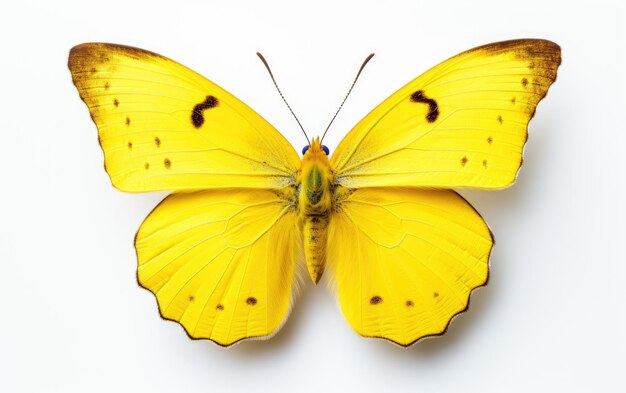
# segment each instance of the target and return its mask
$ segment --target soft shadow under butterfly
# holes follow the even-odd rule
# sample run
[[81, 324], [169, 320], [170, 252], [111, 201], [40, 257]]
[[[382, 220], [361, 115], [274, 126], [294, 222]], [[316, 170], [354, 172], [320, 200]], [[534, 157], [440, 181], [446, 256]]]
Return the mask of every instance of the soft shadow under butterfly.
[[462, 53], [443, 62], [401, 88], [363, 118], [338, 145], [332, 156], [318, 137], [308, 143], [301, 158], [284, 137], [263, 118], [225, 90], [191, 70], [163, 56], [140, 49], [112, 44], [88, 43], [73, 47], [68, 60], [74, 83], [97, 125], [106, 168], [114, 187], [127, 192], [174, 190], [147, 217], [136, 234], [139, 284], [155, 294], [162, 317], [179, 322], [191, 338], [209, 339], [225, 347], [246, 338], [266, 337], [276, 332], [287, 318], [294, 295], [296, 265], [305, 263], [312, 281], [317, 284], [326, 268], [338, 293], [341, 309], [351, 326], [362, 336], [384, 338], [406, 347], [423, 337], [442, 334], [453, 317], [467, 308], [471, 291], [486, 283], [493, 238], [484, 220], [453, 188], [499, 189], [512, 184], [520, 167], [529, 122], [556, 75], [561, 60], [559, 46], [546, 40], [526, 39], [489, 44]]

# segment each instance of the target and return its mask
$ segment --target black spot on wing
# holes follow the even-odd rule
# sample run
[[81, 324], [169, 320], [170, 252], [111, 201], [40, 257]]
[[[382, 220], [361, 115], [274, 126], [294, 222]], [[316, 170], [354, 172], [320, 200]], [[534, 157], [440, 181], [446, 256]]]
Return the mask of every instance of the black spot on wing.
[[201, 127], [205, 121], [203, 113], [204, 110], [213, 108], [217, 106], [218, 102], [217, 98], [209, 94], [204, 101], [194, 106], [191, 115], [191, 120], [194, 127], [197, 128]]
[[429, 98], [425, 96], [424, 91], [420, 90], [415, 92], [411, 96], [411, 101], [418, 103], [426, 103], [429, 107], [429, 111], [426, 117], [427, 121], [431, 123], [438, 119], [439, 114], [438, 103], [433, 99]]

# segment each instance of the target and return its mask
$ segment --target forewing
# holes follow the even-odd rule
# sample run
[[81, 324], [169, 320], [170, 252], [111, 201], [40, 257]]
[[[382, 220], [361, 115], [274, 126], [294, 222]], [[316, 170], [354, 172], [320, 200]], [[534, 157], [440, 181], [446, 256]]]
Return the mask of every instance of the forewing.
[[99, 140], [105, 156], [105, 167], [114, 186], [120, 190], [134, 192], [161, 190], [184, 190], [223, 187], [243, 187], [280, 188], [290, 183], [299, 165], [299, 156], [285, 138], [263, 118], [225, 90], [191, 70], [161, 55], [135, 48], [111, 44], [89, 43], [76, 46], [71, 50], [68, 63], [73, 80], [99, 131]]
[[331, 159], [337, 183], [348, 187], [411, 186], [501, 188], [513, 183], [522, 162], [522, 151], [527, 138], [527, 127], [539, 101], [545, 96], [550, 85], [554, 82], [561, 59], [559, 46], [549, 41], [527, 39], [495, 43], [469, 50], [443, 62], [409, 83], [385, 100], [356, 125], [338, 146]]

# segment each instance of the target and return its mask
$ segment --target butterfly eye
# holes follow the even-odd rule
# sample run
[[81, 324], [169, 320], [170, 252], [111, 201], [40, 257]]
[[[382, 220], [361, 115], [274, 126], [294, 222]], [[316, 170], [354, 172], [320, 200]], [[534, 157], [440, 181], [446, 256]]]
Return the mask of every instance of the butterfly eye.
[[308, 145], [307, 145], [303, 147], [302, 152], [303, 155], [309, 150], [310, 146]]
[[329, 151], [328, 147], [327, 147], [324, 145], [322, 145], [322, 150], [326, 153], [324, 154], [329, 155]]

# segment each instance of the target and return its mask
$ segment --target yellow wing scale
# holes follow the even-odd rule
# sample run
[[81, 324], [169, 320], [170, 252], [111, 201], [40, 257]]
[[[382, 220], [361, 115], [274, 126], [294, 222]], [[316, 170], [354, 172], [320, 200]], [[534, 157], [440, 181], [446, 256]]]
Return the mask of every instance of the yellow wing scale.
[[466, 309], [471, 291], [487, 282], [489, 257], [493, 242], [491, 234], [483, 219], [465, 200], [452, 190], [435, 190], [370, 188], [355, 190], [345, 199], [330, 220], [328, 242], [328, 260], [337, 290], [342, 311], [352, 327], [362, 336], [385, 338], [404, 346], [410, 345], [420, 338], [443, 333], [453, 316]]
[[114, 186], [122, 191], [139, 192], [161, 190], [187, 190], [222, 187], [281, 188], [291, 183], [299, 164], [299, 156], [285, 138], [258, 114], [225, 90], [191, 70], [163, 56], [143, 50], [119, 45], [92, 43], [76, 46], [71, 50], [68, 64], [77, 88], [99, 130], [99, 140], [105, 155], [105, 166]]
[[555, 78], [561, 60], [559, 45], [543, 40], [514, 40], [482, 46], [462, 53], [436, 66], [403, 87], [384, 101], [353, 128], [338, 146], [331, 160], [338, 183], [351, 188], [368, 187], [402, 186], [497, 188], [505, 187], [513, 183], [522, 161], [522, 150], [527, 138], [527, 126], [538, 104]]
[[230, 345], [245, 338], [268, 336], [278, 329], [287, 316], [292, 296], [295, 263], [302, 258], [301, 241], [296, 230], [296, 216], [290, 206], [284, 204], [274, 192], [262, 190], [238, 190], [209, 190], [190, 193], [175, 193], [165, 199], [148, 217], [137, 232], [135, 244], [138, 260], [138, 283], [156, 295], [161, 315], [165, 318], [180, 322], [190, 337], [210, 339], [221, 345]]

